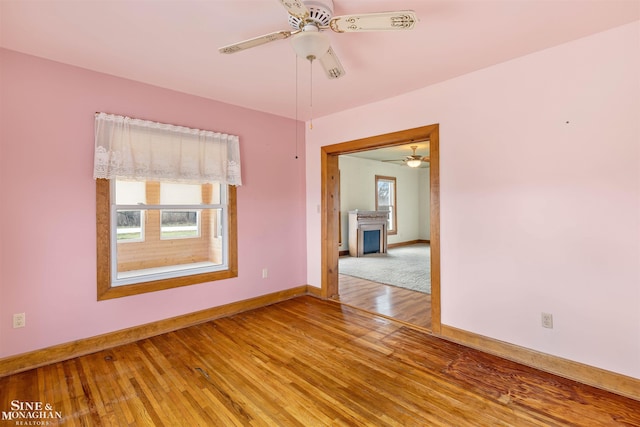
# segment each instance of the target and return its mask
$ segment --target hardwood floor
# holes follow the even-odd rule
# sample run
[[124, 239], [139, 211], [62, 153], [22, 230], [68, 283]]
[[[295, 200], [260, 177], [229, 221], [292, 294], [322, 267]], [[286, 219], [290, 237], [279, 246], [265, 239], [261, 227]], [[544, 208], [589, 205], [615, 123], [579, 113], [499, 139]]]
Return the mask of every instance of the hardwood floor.
[[339, 302], [386, 316], [431, 330], [431, 295], [402, 288], [379, 283], [339, 273]]
[[640, 426], [640, 402], [548, 374], [434, 337], [400, 323], [333, 302], [304, 296], [262, 308], [0, 379], [0, 410], [4, 419], [0, 425], [17, 425], [16, 420], [9, 421], [12, 401], [43, 402], [62, 417], [38, 420], [61, 426], [274, 426], [520, 426], [613, 425]]

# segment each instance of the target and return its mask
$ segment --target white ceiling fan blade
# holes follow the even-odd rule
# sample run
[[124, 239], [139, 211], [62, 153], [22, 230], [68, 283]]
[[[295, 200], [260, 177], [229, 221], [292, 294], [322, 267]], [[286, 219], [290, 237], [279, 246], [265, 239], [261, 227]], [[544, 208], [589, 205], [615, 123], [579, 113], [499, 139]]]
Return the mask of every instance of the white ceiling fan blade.
[[280, 0], [281, 3], [287, 10], [289, 14], [301, 20], [305, 20], [310, 15], [309, 11], [302, 1], [298, 0]]
[[345, 75], [345, 71], [337, 56], [331, 47], [330, 47], [326, 54], [322, 56], [319, 60], [327, 75], [328, 79], [336, 79], [341, 77]]
[[403, 11], [372, 13], [353, 15], [345, 15], [332, 18], [329, 25], [332, 30], [339, 33], [346, 32], [378, 31], [393, 30], [407, 30], [412, 29], [417, 21], [417, 17], [412, 10]]
[[219, 52], [222, 53], [229, 54], [248, 49], [257, 46], [265, 44], [273, 41], [285, 39], [296, 33], [297, 32], [285, 31], [278, 31], [243, 41], [219, 48]]

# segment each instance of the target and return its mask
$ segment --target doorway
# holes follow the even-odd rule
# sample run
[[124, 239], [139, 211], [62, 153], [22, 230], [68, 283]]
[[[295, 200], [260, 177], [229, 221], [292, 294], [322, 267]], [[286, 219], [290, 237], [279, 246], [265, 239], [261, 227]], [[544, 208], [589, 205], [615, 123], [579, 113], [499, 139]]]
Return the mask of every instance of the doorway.
[[440, 312], [440, 250], [439, 217], [439, 124], [425, 126], [321, 147], [321, 184], [322, 198], [321, 202], [322, 242], [322, 277], [322, 296], [326, 298], [337, 298], [339, 294], [338, 260], [339, 256], [339, 201], [339, 180], [338, 155], [347, 154], [379, 148], [395, 146], [428, 139], [430, 143], [430, 193], [431, 201], [430, 210], [431, 220], [430, 224], [431, 258], [431, 331], [435, 334], [439, 334], [441, 329]]

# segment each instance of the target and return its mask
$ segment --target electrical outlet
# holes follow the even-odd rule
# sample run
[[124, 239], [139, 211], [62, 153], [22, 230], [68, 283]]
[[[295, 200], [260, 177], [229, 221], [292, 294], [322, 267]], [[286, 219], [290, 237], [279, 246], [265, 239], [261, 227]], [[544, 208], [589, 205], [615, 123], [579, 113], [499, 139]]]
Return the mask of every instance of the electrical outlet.
[[267, 268], [263, 268], [262, 273], [262, 278], [264, 279], [268, 278], [268, 270]]
[[542, 327], [546, 328], [553, 329], [553, 315], [549, 313], [543, 313], [545, 312], [541, 313], [541, 323]]
[[21, 328], [26, 326], [26, 317], [25, 313], [17, 313], [13, 315], [13, 328]]

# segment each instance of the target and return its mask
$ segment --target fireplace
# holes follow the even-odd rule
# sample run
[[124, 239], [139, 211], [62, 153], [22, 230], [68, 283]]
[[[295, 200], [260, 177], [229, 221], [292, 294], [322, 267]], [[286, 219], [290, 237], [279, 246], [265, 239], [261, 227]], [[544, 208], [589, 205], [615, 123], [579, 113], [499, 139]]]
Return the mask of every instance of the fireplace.
[[355, 257], [359, 257], [373, 253], [387, 253], [387, 227], [388, 211], [364, 211], [356, 210], [349, 212], [349, 255]]
[[380, 253], [381, 244], [380, 239], [380, 230], [363, 230], [363, 254], [365, 255], [371, 253]]

